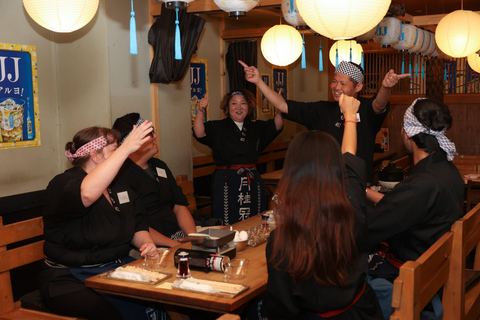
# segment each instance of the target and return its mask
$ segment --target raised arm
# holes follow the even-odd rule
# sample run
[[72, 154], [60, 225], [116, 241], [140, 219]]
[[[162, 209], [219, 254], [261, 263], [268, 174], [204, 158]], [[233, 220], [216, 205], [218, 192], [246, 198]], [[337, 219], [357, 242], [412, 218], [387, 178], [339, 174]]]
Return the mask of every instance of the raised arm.
[[282, 96], [274, 91], [274, 90], [265, 84], [261, 78], [258, 69], [253, 66], [247, 66], [242, 60], [237, 61], [244, 67], [246, 80], [250, 82], [255, 84], [260, 90], [269, 102], [277, 109], [281, 112], [288, 114], [288, 106], [286, 102]]
[[204, 117], [204, 113], [209, 101], [208, 100], [206, 95], [200, 100], [199, 104], [199, 108], [197, 110], [197, 114], [194, 120], [194, 122], [193, 126], [196, 137], [201, 138], [205, 136], [206, 136], [205, 130], [205, 126], [203, 121]]
[[410, 74], [405, 74], [397, 75], [392, 68], [385, 76], [382, 82], [382, 85], [379, 91], [375, 100], [373, 101], [372, 106], [376, 113], [382, 113], [385, 108], [390, 98], [391, 94], [391, 88], [397, 84], [399, 80], [410, 76]]
[[356, 114], [360, 106], [360, 102], [356, 99], [352, 97], [342, 94], [339, 100], [339, 104], [342, 111], [345, 119], [344, 124], [344, 131], [342, 145], [342, 153], [346, 153], [348, 152], [355, 155], [357, 150], [357, 127]]

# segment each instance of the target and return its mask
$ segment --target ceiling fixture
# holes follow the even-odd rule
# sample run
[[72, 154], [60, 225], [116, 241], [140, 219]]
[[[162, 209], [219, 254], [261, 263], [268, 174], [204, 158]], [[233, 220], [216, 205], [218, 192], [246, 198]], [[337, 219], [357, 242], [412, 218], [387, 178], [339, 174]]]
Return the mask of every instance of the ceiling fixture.
[[215, 4], [222, 10], [229, 13], [229, 17], [233, 17], [237, 18], [241, 17], [246, 16], [246, 12], [247, 12], [254, 8], [259, 2], [259, 0], [214, 0]]
[[468, 57], [467, 60], [469, 65], [475, 72], [480, 73], [480, 49], [479, 51], [471, 53]]
[[95, 15], [99, 5], [99, 0], [64, 0], [60, 1], [56, 0], [23, 0], [23, 4], [29, 16], [39, 25], [49, 30], [60, 33], [67, 33], [75, 31], [83, 27], [90, 22]]
[[302, 52], [302, 43], [303, 45], [302, 37], [296, 29], [288, 25], [277, 25], [267, 30], [267, 31], [263, 36], [261, 42], [261, 51], [266, 60], [272, 64], [278, 66], [286, 66], [296, 61], [300, 56]]
[[363, 50], [362, 46], [354, 40], [340, 40], [335, 42], [330, 49], [329, 56], [330, 61], [336, 68], [340, 62], [343, 61], [353, 62], [359, 65], [363, 64], [362, 62]]
[[297, 0], [297, 6], [302, 17], [311, 29], [324, 36], [335, 40], [350, 39], [363, 34], [375, 27], [386, 14], [391, 2], [390, 0], [338, 0], [334, 1], [330, 0]]

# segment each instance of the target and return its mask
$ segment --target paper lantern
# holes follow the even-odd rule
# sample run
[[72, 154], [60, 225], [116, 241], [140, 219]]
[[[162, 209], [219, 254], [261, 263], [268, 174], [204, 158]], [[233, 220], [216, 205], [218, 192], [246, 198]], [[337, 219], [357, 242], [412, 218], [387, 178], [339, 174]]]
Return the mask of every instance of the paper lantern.
[[298, 29], [308, 29], [308, 28], [304, 20], [301, 16], [298, 10], [296, 3], [297, 0], [282, 0], [281, 6], [281, 10], [284, 18], [289, 24], [297, 28]]
[[358, 43], [367, 43], [374, 38], [376, 32], [377, 26], [371, 29], [371, 30], [366, 33], [356, 37], [355, 39], [357, 42]]
[[418, 35], [418, 31], [417, 27], [408, 23], [402, 23], [401, 28], [401, 33], [399, 39], [399, 41], [395, 44], [392, 46], [397, 50], [404, 51], [408, 50], [413, 47]]
[[479, 56], [480, 51], [476, 52], [474, 52], [469, 55], [468, 54], [467, 60], [469, 65], [475, 72], [480, 73], [480, 54]]
[[240, 17], [245, 16], [247, 12], [255, 7], [259, 2], [259, 0], [214, 0], [215, 4], [222, 10], [229, 13], [229, 17]]
[[60, 1], [56, 0], [23, 0], [23, 4], [27, 12], [32, 19], [41, 26], [52, 31], [62, 33], [67, 33], [75, 31], [83, 27], [92, 20], [95, 15], [99, 5], [99, 0], [64, 0]]
[[437, 47], [435, 41], [435, 35], [432, 33], [431, 35], [432, 39], [429, 47], [425, 53], [424, 51], [424, 55], [426, 56], [430, 56], [436, 51]]
[[435, 38], [437, 46], [446, 54], [452, 57], [464, 57], [476, 51], [480, 48], [480, 15], [472, 11], [466, 10], [456, 10], [442, 18], [438, 24], [436, 29]]
[[387, 13], [391, 0], [339, 0], [335, 1], [329, 0], [297, 0], [297, 5], [302, 17], [309, 27], [318, 33], [324, 36], [335, 40], [348, 39], [354, 38], [367, 32], [377, 25]]
[[281, 66], [286, 66], [292, 63], [298, 59], [302, 52], [302, 37], [296, 29], [288, 25], [277, 25], [267, 30], [267, 31], [263, 36], [261, 42], [261, 50], [263, 55], [267, 61], [274, 65]]
[[394, 17], [384, 17], [379, 23], [376, 30], [375, 35], [373, 39], [375, 43], [382, 45], [382, 47], [389, 47], [394, 44], [396, 44], [399, 40], [401, 32], [401, 24], [400, 20]]
[[436, 47], [435, 42], [434, 35], [433, 33], [429, 31], [425, 31], [424, 36], [425, 37], [424, 44], [420, 50], [419, 53], [424, 57], [429, 56], [429, 54], [433, 53]]
[[363, 50], [362, 46], [354, 40], [339, 40], [333, 44], [329, 52], [329, 58], [331, 63], [336, 67], [342, 61], [346, 61], [353, 62], [360, 65], [362, 60], [362, 56]]
[[423, 29], [417, 28], [417, 38], [413, 46], [407, 51], [410, 53], [418, 53], [421, 49], [424, 43], [425, 38], [425, 34]]

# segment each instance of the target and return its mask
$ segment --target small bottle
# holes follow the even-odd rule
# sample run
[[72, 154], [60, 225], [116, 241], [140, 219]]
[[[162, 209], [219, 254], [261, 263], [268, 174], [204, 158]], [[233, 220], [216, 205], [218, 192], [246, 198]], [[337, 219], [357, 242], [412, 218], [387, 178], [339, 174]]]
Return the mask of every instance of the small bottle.
[[179, 259], [177, 273], [177, 278], [180, 278], [185, 279], [190, 277], [191, 275], [189, 265], [189, 255], [188, 253], [183, 251], [179, 253]]
[[220, 255], [204, 251], [199, 250], [179, 249], [175, 252], [174, 259], [175, 265], [180, 266], [181, 256], [182, 253], [187, 253], [189, 257], [189, 267], [194, 270], [198, 270], [202, 271], [209, 272], [210, 270], [224, 272], [225, 264], [229, 262], [230, 258], [228, 256]]

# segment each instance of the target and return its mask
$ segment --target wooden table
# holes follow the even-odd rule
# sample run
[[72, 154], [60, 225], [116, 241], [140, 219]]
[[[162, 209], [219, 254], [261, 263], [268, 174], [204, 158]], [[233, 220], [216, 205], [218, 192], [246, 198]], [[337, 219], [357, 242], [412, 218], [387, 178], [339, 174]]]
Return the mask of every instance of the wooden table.
[[[249, 289], [243, 293], [233, 298], [215, 295], [175, 289], [167, 289], [157, 288], [162, 283], [155, 285], [124, 281], [102, 277], [104, 273], [87, 279], [85, 283], [87, 287], [90, 287], [102, 292], [145, 300], [155, 301], [167, 304], [211, 311], [221, 313], [230, 312], [234, 312], [255, 297], [265, 291], [268, 277], [265, 253], [266, 242], [256, 247], [249, 247], [248, 245], [246, 250], [237, 253], [235, 258], [244, 258], [250, 261], [247, 273], [246, 278], [241, 280], [231, 280], [230, 282], [249, 286]], [[191, 244], [190, 243], [171, 248], [172, 252], [168, 266], [161, 272], [172, 274], [172, 277], [166, 280], [167, 283], [173, 283], [176, 279], [176, 269], [174, 265], [174, 252], [179, 248], [191, 249]], [[244, 221], [239, 222], [233, 225], [233, 230], [247, 230], [263, 223], [259, 214]], [[223, 281], [223, 273], [214, 271], [207, 273], [199, 271], [191, 270], [192, 277], [203, 279], [218, 281]], [[137, 260], [129, 265], [141, 266], [143, 261]]]

